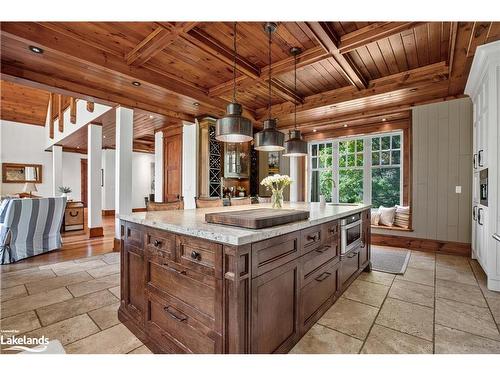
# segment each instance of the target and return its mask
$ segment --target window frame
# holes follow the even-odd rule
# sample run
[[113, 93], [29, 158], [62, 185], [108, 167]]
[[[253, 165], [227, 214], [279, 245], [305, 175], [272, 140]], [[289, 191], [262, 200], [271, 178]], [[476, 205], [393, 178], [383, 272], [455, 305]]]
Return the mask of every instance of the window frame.
[[[405, 201], [404, 180], [406, 167], [405, 162], [406, 156], [405, 152], [409, 152], [405, 146], [406, 139], [409, 135], [402, 129], [396, 129], [386, 132], [377, 132], [366, 134], [360, 134], [310, 141], [308, 143], [308, 158], [307, 162], [308, 186], [307, 202], [311, 202], [313, 192], [312, 185], [312, 172], [315, 170], [324, 170], [329, 168], [312, 168], [312, 151], [313, 145], [317, 145], [319, 154], [319, 144], [332, 144], [332, 175], [335, 185], [332, 190], [332, 195], [331, 199], [332, 203], [339, 203], [339, 173], [340, 169], [359, 169], [363, 170], [363, 204], [372, 204], [372, 174], [373, 168], [392, 168], [399, 166], [400, 170], [400, 199], [399, 204], [403, 205]], [[392, 162], [392, 150], [400, 150], [400, 161], [399, 165], [395, 165], [390, 164], [385, 166], [380, 165], [372, 166], [372, 140], [375, 138], [382, 138], [390, 135], [390, 162]], [[340, 158], [339, 149], [339, 143], [350, 140], [354, 141], [363, 139], [363, 166], [346, 167], [340, 167], [339, 162]], [[392, 136], [400, 135], [400, 145], [399, 149], [392, 149]], [[379, 152], [381, 156], [382, 145], [380, 145]], [[357, 155], [357, 149], [355, 149], [355, 155]]]

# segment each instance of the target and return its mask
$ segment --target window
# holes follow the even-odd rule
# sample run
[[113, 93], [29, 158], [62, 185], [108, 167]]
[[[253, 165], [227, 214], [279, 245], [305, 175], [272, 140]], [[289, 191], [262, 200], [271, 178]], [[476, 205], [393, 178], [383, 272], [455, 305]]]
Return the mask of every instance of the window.
[[311, 201], [319, 201], [319, 195], [324, 195], [327, 202], [332, 202], [333, 180], [333, 172], [332, 168], [333, 164], [333, 143], [331, 142], [312, 144], [309, 155], [311, 155], [311, 186], [313, 187], [311, 191]]
[[326, 202], [345, 203], [362, 203], [371, 204], [375, 207], [384, 206], [392, 206], [402, 203], [402, 188], [403, 132], [398, 132], [378, 134], [354, 138], [343, 138], [325, 142], [309, 143], [310, 201], [315, 202], [319, 201], [319, 196], [324, 194]]
[[386, 135], [372, 138], [371, 150], [372, 164], [371, 170], [372, 174], [372, 197], [371, 202], [374, 207], [385, 206], [393, 206], [401, 202], [401, 134], [395, 134], [393, 135]]
[[339, 176], [338, 181], [339, 197], [338, 201], [341, 203], [359, 203], [363, 202], [363, 190], [364, 160], [364, 156], [363, 152], [364, 148], [364, 139], [355, 139], [351, 140], [339, 141], [339, 163], [338, 161]]

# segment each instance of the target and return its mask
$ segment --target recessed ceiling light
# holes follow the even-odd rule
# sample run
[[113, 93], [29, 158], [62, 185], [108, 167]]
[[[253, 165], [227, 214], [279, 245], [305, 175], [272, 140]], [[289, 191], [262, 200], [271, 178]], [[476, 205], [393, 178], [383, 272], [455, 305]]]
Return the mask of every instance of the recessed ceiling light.
[[137, 86], [135, 87], [141, 86], [141, 83], [137, 81], [133, 81], [132, 84], [132, 85]]
[[193, 106], [198, 107], [200, 104], [197, 102], [193, 102]]
[[412, 92], [416, 92], [418, 90], [415, 88], [413, 88], [408, 91]]
[[75, 147], [78, 149], [81, 147], [79, 146]]
[[44, 50], [42, 48], [35, 46], [30, 45], [29, 48], [29, 50], [35, 53], [39, 54], [43, 54]]
[[103, 136], [104, 140], [106, 137], [104, 134]]
[[349, 124], [344, 124], [343, 127], [347, 127], [348, 125]]
[[317, 132], [317, 129], [313, 129], [313, 132]]
[[153, 115], [149, 115], [149, 118], [152, 119], [155, 117]]
[[386, 118], [383, 118], [382, 121], [385, 122], [386, 120]]

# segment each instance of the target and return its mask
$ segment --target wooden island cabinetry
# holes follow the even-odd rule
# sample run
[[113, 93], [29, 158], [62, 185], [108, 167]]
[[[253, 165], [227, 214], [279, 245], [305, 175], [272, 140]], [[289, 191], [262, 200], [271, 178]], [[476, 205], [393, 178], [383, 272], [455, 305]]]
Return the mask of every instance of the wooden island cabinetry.
[[[351, 250], [356, 256], [340, 256], [340, 220], [336, 219], [324, 223], [259, 241], [240, 245], [233, 245], [158, 229], [122, 219], [121, 265], [122, 269], [120, 320], [153, 351], [159, 353], [287, 353], [335, 301], [360, 272], [369, 266], [369, 229], [363, 231], [363, 247]], [[342, 275], [349, 275], [343, 281]], [[344, 258], [348, 263], [346, 269]]]

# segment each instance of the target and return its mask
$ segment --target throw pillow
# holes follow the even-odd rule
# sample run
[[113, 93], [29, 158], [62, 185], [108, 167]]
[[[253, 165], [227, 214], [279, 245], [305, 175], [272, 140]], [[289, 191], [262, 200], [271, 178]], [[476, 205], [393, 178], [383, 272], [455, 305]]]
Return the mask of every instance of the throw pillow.
[[371, 213], [371, 225], [379, 225], [380, 217], [380, 213], [376, 210], [372, 210]]
[[396, 209], [396, 207], [386, 207], [380, 206], [378, 210], [380, 214], [380, 224], [391, 227], [393, 226]]
[[394, 225], [408, 230], [409, 226], [410, 210], [409, 206], [402, 206], [396, 205], [396, 211], [394, 221]]

